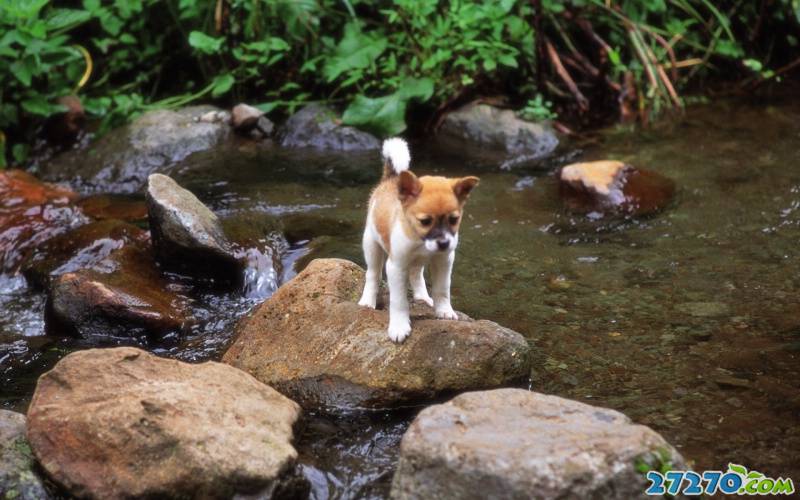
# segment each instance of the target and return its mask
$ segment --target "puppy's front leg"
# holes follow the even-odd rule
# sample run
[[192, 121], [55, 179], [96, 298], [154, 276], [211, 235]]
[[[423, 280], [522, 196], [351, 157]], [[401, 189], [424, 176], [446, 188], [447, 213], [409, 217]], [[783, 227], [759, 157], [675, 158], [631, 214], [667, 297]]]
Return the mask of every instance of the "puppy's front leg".
[[396, 262], [389, 257], [386, 263], [387, 278], [390, 296], [389, 319], [388, 333], [391, 340], [398, 342], [403, 342], [410, 333], [411, 329], [410, 324], [410, 314], [407, 294], [408, 292], [408, 269], [404, 262]]
[[459, 318], [451, 306], [450, 297], [451, 274], [455, 255], [455, 251], [451, 251], [446, 254], [435, 255], [432, 259], [430, 264], [432, 276], [432, 287], [434, 307], [436, 317], [442, 319], [450, 319], [455, 320]]

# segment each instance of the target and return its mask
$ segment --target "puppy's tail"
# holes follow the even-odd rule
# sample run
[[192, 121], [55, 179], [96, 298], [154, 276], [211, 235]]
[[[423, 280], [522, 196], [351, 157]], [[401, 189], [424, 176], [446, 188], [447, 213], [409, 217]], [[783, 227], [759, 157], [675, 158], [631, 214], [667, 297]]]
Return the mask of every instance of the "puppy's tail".
[[395, 137], [385, 140], [382, 147], [382, 152], [384, 163], [382, 180], [384, 180], [397, 175], [401, 172], [409, 169], [410, 161], [410, 154], [408, 145], [403, 139]]

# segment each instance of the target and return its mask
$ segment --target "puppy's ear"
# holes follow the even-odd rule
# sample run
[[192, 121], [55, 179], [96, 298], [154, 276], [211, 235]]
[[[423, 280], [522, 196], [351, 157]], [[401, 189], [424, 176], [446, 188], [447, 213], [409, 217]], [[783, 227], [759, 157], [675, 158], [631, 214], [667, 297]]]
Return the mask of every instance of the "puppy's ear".
[[462, 204], [466, 200], [474, 187], [478, 185], [479, 181], [479, 178], [473, 176], [469, 176], [454, 180], [453, 185], [453, 190], [456, 196]]
[[401, 202], [405, 203], [414, 199], [420, 195], [422, 189], [422, 185], [416, 175], [407, 170], [405, 171], [401, 171], [398, 178], [398, 195]]

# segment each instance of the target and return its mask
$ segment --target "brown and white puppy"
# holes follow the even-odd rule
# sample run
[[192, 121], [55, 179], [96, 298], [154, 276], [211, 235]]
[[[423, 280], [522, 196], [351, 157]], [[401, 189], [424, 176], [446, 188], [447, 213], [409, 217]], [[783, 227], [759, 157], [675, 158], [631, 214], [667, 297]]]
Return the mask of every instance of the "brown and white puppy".
[[[375, 308], [377, 294], [385, 260], [390, 297], [388, 334], [392, 341], [403, 342], [411, 331], [407, 290], [410, 282], [414, 298], [434, 307], [436, 317], [444, 319], [458, 319], [450, 303], [450, 290], [451, 274], [464, 205], [471, 191], [478, 183], [478, 177], [449, 178], [434, 176], [418, 177], [409, 170], [410, 154], [406, 142], [398, 138], [385, 140], [383, 147], [384, 168], [382, 180], [371, 195], [363, 241], [363, 247], [367, 266], [366, 281], [359, 305]], [[433, 298], [428, 294], [423, 275], [425, 265], [430, 265]]]

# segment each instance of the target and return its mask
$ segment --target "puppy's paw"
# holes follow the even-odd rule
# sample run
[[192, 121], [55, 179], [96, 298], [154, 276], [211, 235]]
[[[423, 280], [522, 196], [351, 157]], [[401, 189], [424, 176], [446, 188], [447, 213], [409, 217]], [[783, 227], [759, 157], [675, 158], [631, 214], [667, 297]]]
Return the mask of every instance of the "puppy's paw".
[[359, 306], [363, 306], [368, 307], [372, 309], [376, 309], [376, 298], [372, 298], [364, 297], [362, 296], [358, 303]]
[[409, 323], [400, 323], [398, 324], [390, 324], [388, 330], [388, 334], [390, 339], [394, 342], [398, 343], [402, 343], [410, 334], [411, 328]]
[[422, 302], [426, 304], [431, 307], [435, 306], [434, 305], [432, 298], [430, 296], [424, 295], [426, 296], [414, 296], [414, 300], [417, 301]]
[[438, 319], [454, 320], [458, 320], [458, 316], [454, 310], [451, 307], [446, 309], [444, 308], [438, 309], [435, 314]]

